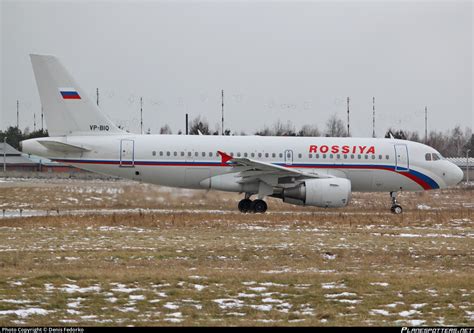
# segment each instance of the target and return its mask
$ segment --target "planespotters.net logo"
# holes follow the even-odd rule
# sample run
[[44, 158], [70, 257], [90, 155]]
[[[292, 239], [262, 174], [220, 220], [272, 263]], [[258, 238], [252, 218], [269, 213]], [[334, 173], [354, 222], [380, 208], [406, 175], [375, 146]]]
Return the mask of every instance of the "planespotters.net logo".
[[425, 327], [421, 328], [416, 328], [404, 327], [401, 329], [401, 333], [474, 333], [474, 328], [452, 328], [454, 327], [446, 328], [442, 328], [438, 327], [432, 328]]

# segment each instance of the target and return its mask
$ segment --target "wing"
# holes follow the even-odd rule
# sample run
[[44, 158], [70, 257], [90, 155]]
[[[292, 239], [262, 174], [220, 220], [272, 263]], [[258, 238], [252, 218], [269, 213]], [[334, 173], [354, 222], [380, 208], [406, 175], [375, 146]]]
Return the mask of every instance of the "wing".
[[[269, 163], [246, 158], [235, 158], [221, 151], [217, 151], [221, 156], [222, 162], [234, 168], [232, 172], [235, 172], [239, 183], [250, 183], [255, 182], [260, 183], [262, 190], [259, 190], [259, 194], [268, 195], [269, 191], [273, 192], [273, 187], [279, 187], [283, 188], [288, 187], [292, 187], [306, 179], [319, 178], [332, 178], [333, 176], [326, 174], [322, 174], [314, 172], [304, 172], [300, 170]], [[269, 187], [272, 187], [271, 191]]]

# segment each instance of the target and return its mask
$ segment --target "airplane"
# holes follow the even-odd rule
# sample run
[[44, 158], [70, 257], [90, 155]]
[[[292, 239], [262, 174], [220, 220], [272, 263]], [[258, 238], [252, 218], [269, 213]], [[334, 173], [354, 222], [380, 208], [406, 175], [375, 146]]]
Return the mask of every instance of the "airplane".
[[392, 138], [234, 136], [182, 135], [144, 135], [129, 133], [117, 127], [91, 100], [56, 57], [47, 55], [30, 55], [45, 119], [50, 137], [31, 139], [22, 142], [23, 152], [40, 156], [92, 172], [170, 187], [235, 192], [245, 195], [238, 203], [238, 210], [243, 213], [264, 213], [267, 209], [266, 197], [278, 198], [288, 204], [326, 208], [335, 208], [347, 206], [351, 199], [352, 192], [389, 192], [391, 200], [391, 213], [402, 214], [402, 207], [397, 201], [397, 194], [402, 191], [421, 191], [445, 188], [459, 183], [463, 177], [463, 172], [459, 167], [443, 158], [439, 152], [425, 144]]

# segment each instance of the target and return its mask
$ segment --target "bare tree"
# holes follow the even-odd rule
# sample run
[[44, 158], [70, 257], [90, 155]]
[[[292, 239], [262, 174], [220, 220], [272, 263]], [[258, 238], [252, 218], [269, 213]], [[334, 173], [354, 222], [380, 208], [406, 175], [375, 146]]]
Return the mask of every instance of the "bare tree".
[[420, 136], [419, 136], [418, 132], [413, 132], [402, 130], [403, 129], [396, 130], [389, 128], [385, 134], [385, 138], [390, 138], [390, 133], [394, 138], [399, 139], [413, 141], [417, 142], [421, 142]]
[[160, 134], [172, 134], [172, 131], [169, 125], [167, 124], [166, 124], [160, 128]]
[[191, 125], [189, 130], [189, 134], [193, 135], [197, 135], [199, 134], [198, 130], [204, 135], [209, 135], [211, 134], [207, 120], [203, 117], [202, 120], [200, 115], [198, 116], [192, 120]]
[[279, 119], [273, 124], [272, 128], [265, 126], [263, 130], [260, 130], [255, 133], [256, 135], [267, 136], [296, 136], [294, 125], [289, 121], [285, 122], [287, 123], [282, 123]]
[[261, 130], [258, 130], [255, 134], [255, 135], [264, 136], [272, 136], [273, 134], [271, 130], [266, 126]]
[[298, 133], [298, 136], [307, 137], [317, 137], [321, 135], [320, 131], [318, 130], [317, 125], [308, 125], [306, 124], [305, 126], [304, 124]]
[[290, 120], [285, 123], [287, 124], [282, 123], [280, 120], [276, 120], [278, 121], [273, 125], [273, 135], [276, 136], [296, 136], [296, 133], [293, 125]]
[[338, 118], [336, 114], [335, 114], [330, 117], [326, 123], [326, 128], [325, 135], [328, 137], [347, 137], [347, 131], [343, 121], [342, 120]]

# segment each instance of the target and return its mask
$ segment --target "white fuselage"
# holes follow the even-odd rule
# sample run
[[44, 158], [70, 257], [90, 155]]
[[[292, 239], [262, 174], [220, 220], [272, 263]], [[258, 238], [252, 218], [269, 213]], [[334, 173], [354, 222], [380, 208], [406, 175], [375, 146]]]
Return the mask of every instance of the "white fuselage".
[[88, 136], [71, 136], [44, 138], [86, 148], [85, 152], [65, 152], [51, 151], [39, 143], [42, 139], [25, 140], [22, 147], [25, 152], [42, 156], [94, 172], [166, 186], [199, 189], [212, 189], [228, 191], [256, 193], [255, 188], [241, 186], [232, 170], [232, 166], [223, 162], [217, 151], [221, 151], [233, 156], [251, 159], [296, 169], [309, 173], [325, 174], [349, 179], [352, 185], [352, 191], [419, 191], [447, 187], [460, 181], [460, 170], [453, 164], [443, 159], [434, 161], [425, 159], [425, 153], [437, 153], [433, 148], [419, 143], [394, 139], [355, 138], [303, 137], [223, 136], [148, 135], [122, 134], [118, 135]]

